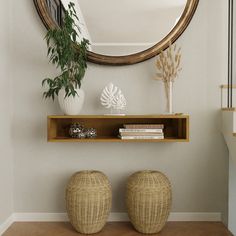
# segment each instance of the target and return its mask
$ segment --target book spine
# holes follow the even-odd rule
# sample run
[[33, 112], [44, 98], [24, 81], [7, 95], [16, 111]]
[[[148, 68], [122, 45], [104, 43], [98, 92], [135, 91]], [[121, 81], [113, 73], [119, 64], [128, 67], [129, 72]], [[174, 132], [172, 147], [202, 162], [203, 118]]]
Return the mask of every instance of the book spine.
[[163, 136], [163, 132], [120, 132], [120, 135], [127, 136]]
[[163, 129], [129, 129], [121, 128], [120, 127], [119, 132], [157, 132], [158, 133], [163, 132]]
[[121, 139], [164, 139], [164, 136], [120, 136]]
[[164, 127], [164, 125], [162, 124], [124, 124], [124, 126], [123, 124], [124, 128], [131, 129], [163, 129]]

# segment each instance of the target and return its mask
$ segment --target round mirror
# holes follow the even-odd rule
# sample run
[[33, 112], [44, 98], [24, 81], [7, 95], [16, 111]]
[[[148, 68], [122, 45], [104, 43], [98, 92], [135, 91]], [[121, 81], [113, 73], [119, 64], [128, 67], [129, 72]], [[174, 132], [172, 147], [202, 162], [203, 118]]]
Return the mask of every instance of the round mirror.
[[139, 0], [101, 0], [97, 1], [91, 0], [34, 0], [38, 12], [44, 24], [48, 28], [60, 26], [62, 22], [64, 12], [67, 7], [69, 2], [74, 2], [76, 11], [80, 22], [81, 34], [90, 41], [91, 45], [88, 54], [88, 60], [95, 63], [113, 65], [126, 65], [141, 62], [157, 55], [162, 50], [168, 47], [169, 42], [173, 42], [181, 35], [188, 25], [197, 7], [199, 0], [151, 0], [147, 1]]

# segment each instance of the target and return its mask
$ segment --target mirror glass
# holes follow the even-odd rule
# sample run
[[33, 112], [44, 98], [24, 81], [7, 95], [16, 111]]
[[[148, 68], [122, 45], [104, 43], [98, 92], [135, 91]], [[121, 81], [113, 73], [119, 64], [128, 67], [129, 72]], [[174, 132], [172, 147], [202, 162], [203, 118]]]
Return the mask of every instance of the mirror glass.
[[199, 0], [150, 0], [146, 1], [142, 0], [74, 0], [33, 0], [37, 11], [43, 23], [48, 30], [61, 25], [65, 11], [70, 1], [74, 2], [76, 10], [78, 14], [82, 36], [88, 39], [92, 44], [88, 51], [88, 61], [99, 64], [119, 66], [122, 65], [130, 65], [142, 62], [151, 58], [157, 55], [163, 50], [167, 48], [170, 42], [174, 43], [182, 34], [188, 26], [198, 6]]
[[[91, 0], [61, 0], [61, 2], [66, 9], [69, 2], [74, 2], [76, 11], [79, 19], [82, 36], [88, 39], [91, 44], [90, 51], [100, 54], [106, 55], [119, 56], [137, 53], [153, 46], [164, 38], [173, 28], [179, 20], [184, 10], [188, 0], [150, 0], [146, 1], [142, 0], [101, 0], [97, 1]], [[58, 12], [56, 12], [56, 6], [59, 0], [50, 0], [46, 2], [50, 5], [50, 11], [53, 19], [55, 19], [59, 25], [60, 23], [60, 18]]]

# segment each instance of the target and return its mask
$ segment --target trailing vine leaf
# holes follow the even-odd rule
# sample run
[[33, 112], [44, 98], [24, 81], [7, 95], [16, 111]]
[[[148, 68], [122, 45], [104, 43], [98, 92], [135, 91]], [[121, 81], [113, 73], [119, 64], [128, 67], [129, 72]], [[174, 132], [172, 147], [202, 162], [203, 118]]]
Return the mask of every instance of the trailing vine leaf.
[[42, 86], [47, 86], [47, 90], [42, 94], [46, 98], [51, 98], [54, 100], [55, 97], [61, 89], [65, 89], [65, 97], [77, 95], [76, 89], [81, 87], [81, 81], [85, 74], [87, 67], [87, 52], [89, 41], [84, 38], [78, 43], [79, 36], [77, 32], [80, 32], [80, 28], [75, 22], [74, 18], [78, 20], [74, 6], [74, 3], [70, 2], [68, 6], [68, 10], [65, 11], [65, 15], [62, 26], [53, 29], [49, 29], [45, 37], [48, 49], [47, 54], [50, 62], [58, 68], [60, 68], [62, 73], [54, 78], [47, 78], [42, 81]]

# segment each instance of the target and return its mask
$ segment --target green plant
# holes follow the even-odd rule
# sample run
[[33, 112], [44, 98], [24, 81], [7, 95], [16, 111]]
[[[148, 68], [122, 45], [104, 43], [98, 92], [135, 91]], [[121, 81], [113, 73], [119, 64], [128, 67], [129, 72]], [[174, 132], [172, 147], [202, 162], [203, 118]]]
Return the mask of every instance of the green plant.
[[47, 85], [48, 89], [42, 94], [46, 98], [52, 98], [54, 101], [55, 95], [58, 95], [59, 91], [64, 88], [66, 93], [65, 92], [65, 97], [73, 96], [77, 95], [76, 89], [81, 87], [81, 81], [84, 77], [87, 66], [87, 51], [89, 43], [87, 39], [83, 38], [80, 43], [78, 42], [79, 36], [77, 32], [80, 32], [80, 28], [75, 22], [74, 18], [78, 20], [74, 6], [74, 3], [70, 2], [68, 6], [68, 10], [65, 11], [65, 16], [61, 27], [57, 27], [53, 29], [49, 29], [45, 37], [47, 44], [49, 61], [54, 65], [61, 70], [62, 73], [54, 78], [47, 78], [42, 81], [42, 86]]

